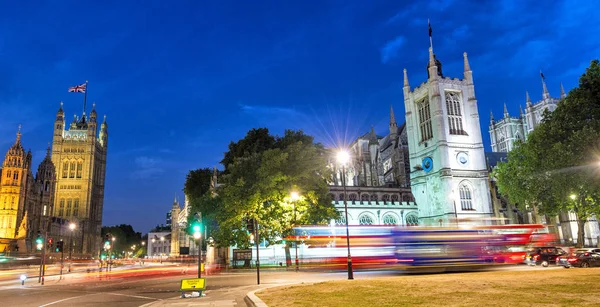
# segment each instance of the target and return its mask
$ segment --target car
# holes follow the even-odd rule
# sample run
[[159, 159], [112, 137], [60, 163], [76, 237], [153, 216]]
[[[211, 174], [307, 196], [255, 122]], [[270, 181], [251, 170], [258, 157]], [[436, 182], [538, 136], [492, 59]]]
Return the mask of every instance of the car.
[[535, 247], [529, 250], [526, 260], [529, 265], [540, 265], [547, 268], [550, 264], [558, 264], [557, 262], [558, 258], [562, 256], [567, 254], [563, 249], [559, 247], [546, 246], [544, 247]]
[[[577, 267], [587, 268], [588, 267], [600, 267], [600, 253], [595, 252], [591, 252], [586, 249], [582, 250], [581, 249], [576, 251], [570, 255], [566, 256], [562, 256], [557, 260], [557, 264], [563, 266], [564, 268]], [[600, 250], [599, 248], [595, 250]]]

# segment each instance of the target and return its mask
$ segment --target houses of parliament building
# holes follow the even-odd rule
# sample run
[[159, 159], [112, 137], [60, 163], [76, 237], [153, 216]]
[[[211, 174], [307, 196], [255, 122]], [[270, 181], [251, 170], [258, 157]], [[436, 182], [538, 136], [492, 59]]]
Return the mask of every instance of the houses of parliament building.
[[54, 120], [52, 144], [38, 168], [35, 177], [33, 173], [31, 151], [25, 151], [19, 126], [15, 142], [7, 151], [0, 172], [0, 254], [31, 254], [36, 252], [35, 239], [39, 234], [56, 242], [61, 240], [65, 241], [66, 252], [72, 249], [72, 253], [96, 257], [100, 249], [100, 238], [108, 141], [108, 128], [105, 115], [101, 125], [98, 121], [95, 104], [88, 117], [84, 111], [81, 117], [75, 116], [68, 125], [62, 102]]

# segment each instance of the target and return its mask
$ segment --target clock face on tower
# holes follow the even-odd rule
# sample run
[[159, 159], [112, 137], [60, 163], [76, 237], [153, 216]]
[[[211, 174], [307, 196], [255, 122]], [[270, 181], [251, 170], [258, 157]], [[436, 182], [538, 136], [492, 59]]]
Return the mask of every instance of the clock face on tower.
[[433, 166], [433, 162], [431, 157], [427, 157], [422, 160], [422, 167], [425, 172], [428, 172], [432, 170]]
[[465, 152], [459, 152], [456, 157], [459, 165], [463, 166], [467, 164], [469, 160], [468, 154]]

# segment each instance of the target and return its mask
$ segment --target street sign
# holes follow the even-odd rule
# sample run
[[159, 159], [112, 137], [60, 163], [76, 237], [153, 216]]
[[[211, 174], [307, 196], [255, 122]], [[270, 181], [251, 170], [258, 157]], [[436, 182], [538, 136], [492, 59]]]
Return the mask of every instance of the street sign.
[[192, 279], [182, 279], [181, 281], [181, 285], [180, 290], [183, 291], [204, 290], [206, 285], [205, 283], [205, 279], [203, 278], [194, 278]]

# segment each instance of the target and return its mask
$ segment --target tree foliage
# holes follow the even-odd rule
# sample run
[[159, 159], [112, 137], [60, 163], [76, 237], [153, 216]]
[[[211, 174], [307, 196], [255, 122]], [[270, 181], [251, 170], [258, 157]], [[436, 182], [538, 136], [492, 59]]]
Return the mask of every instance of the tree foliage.
[[[261, 239], [274, 243], [289, 234], [293, 225], [323, 223], [337, 217], [337, 212], [328, 196], [327, 179], [331, 177], [323, 145], [314, 143], [314, 138], [299, 131], [287, 130], [282, 137], [271, 135], [267, 128], [251, 129], [243, 140], [229, 144], [229, 149], [222, 162], [225, 167], [224, 175], [219, 178], [219, 187], [212, 193], [206, 193], [194, 202], [192, 208], [214, 218], [214, 224], [209, 233], [220, 246], [236, 245], [242, 248], [250, 245], [249, 234], [246, 228], [246, 219], [253, 218], [258, 222]], [[290, 197], [292, 190], [303, 196], [293, 202]]]
[[600, 163], [600, 149], [598, 145], [600, 141], [600, 64], [595, 59], [580, 79], [579, 87], [571, 90], [566, 98], [560, 102], [553, 113], [545, 112], [543, 121], [528, 137], [527, 142], [519, 143], [508, 155], [508, 162], [500, 164], [495, 172], [500, 192], [508, 197], [511, 201], [523, 206], [531, 206], [543, 214], [554, 215], [560, 212], [574, 211], [578, 219], [578, 245], [582, 246], [584, 239], [584, 225], [587, 219], [595, 215], [600, 217], [600, 172], [598, 171]]
[[[142, 236], [140, 232], [135, 232], [132, 226], [125, 224], [113, 226], [105, 226], [101, 228], [101, 235], [104, 240], [105, 235], [109, 234], [115, 238], [115, 240], [112, 244], [112, 251], [117, 255], [124, 255], [123, 252], [130, 252], [134, 251], [140, 247], [142, 240]], [[135, 246], [132, 250], [132, 248], [135, 244]]]

